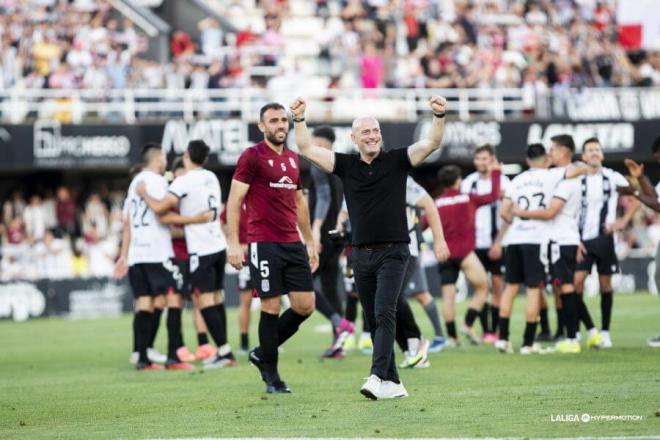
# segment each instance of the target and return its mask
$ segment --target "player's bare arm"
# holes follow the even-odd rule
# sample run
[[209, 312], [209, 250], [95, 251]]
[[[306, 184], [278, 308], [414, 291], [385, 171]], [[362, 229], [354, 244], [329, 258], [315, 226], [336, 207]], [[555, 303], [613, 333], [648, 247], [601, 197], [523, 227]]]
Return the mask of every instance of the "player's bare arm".
[[513, 201], [509, 198], [505, 197], [502, 202], [499, 212], [499, 217], [503, 220], [505, 224], [510, 224], [513, 220]]
[[488, 251], [488, 257], [493, 260], [497, 260], [501, 259], [503, 255], [502, 246], [502, 241], [508, 230], [511, 224], [508, 220], [507, 222], [502, 216], [503, 221], [493, 242], [491, 246]]
[[564, 206], [566, 201], [558, 197], [553, 197], [548, 208], [535, 210], [524, 210], [519, 206], [514, 204], [512, 211], [513, 215], [525, 219], [551, 220], [559, 213]]
[[331, 173], [334, 169], [335, 158], [335, 154], [330, 150], [311, 144], [311, 138], [305, 120], [306, 101], [301, 97], [297, 97], [290, 106], [290, 111], [293, 116], [293, 122], [295, 133], [295, 141], [301, 155], [314, 163], [327, 173]]
[[241, 210], [241, 206], [245, 197], [249, 191], [250, 185], [239, 181], [233, 178], [227, 202], [227, 239], [228, 243], [227, 254], [227, 260], [235, 269], [240, 270], [244, 262], [244, 255], [239, 240], [239, 229]]
[[566, 169], [565, 179], [570, 179], [582, 176], [588, 174], [589, 169], [587, 164], [581, 161], [577, 161], [570, 164]]
[[427, 137], [422, 139], [408, 147], [408, 156], [413, 167], [419, 165], [431, 154], [436, 150], [440, 150], [444, 132], [445, 116], [447, 105], [445, 98], [438, 96], [434, 96], [429, 100], [429, 105], [433, 113], [433, 121]]
[[314, 241], [310, 223], [309, 211], [305, 195], [304, 195], [302, 190], [297, 190], [296, 193], [297, 223], [306, 246], [312, 272], [317, 270], [319, 262], [319, 257], [314, 244]]
[[129, 249], [131, 236], [129, 219], [126, 215], [122, 220], [122, 237], [121, 246], [118, 259], [117, 259], [113, 273], [114, 278], [120, 279], [126, 276], [128, 269], [128, 251]]
[[161, 199], [157, 199], [149, 195], [146, 190], [146, 186], [143, 181], [136, 186], [136, 192], [147, 204], [156, 214], [160, 216], [165, 214], [178, 205], [178, 199], [175, 195], [168, 193]]
[[450, 256], [450, 252], [444, 236], [444, 232], [438, 211], [432, 198], [428, 194], [424, 194], [416, 204], [416, 207], [423, 209], [429, 226], [432, 232], [434, 241], [433, 245], [436, 258], [439, 262], [445, 262]]
[[214, 213], [209, 210], [205, 210], [193, 216], [184, 216], [177, 213], [173, 211], [170, 211], [160, 216], [159, 217], [160, 222], [164, 224], [173, 225], [178, 225], [201, 224], [207, 223], [213, 220]]

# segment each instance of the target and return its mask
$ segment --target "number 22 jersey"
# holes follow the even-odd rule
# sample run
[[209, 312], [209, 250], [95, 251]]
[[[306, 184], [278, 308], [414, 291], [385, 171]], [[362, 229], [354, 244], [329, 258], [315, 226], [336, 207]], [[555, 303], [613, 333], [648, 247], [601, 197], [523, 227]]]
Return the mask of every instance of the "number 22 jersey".
[[202, 256], [214, 254], [225, 250], [227, 246], [226, 239], [221, 229], [219, 219], [221, 200], [221, 191], [219, 182], [216, 175], [211, 171], [201, 168], [197, 168], [189, 171], [174, 180], [170, 186], [169, 191], [179, 199], [179, 210], [182, 216], [193, 216], [201, 212], [210, 210], [213, 215], [212, 221], [201, 224], [192, 224], [184, 226], [185, 236], [188, 253], [192, 256]]
[[128, 254], [128, 262], [129, 266], [142, 263], [159, 263], [167, 260], [173, 256], [173, 251], [170, 231], [168, 227], [160, 222], [158, 216], [151, 210], [143, 199], [137, 194], [136, 189], [139, 183], [144, 182], [147, 194], [156, 199], [161, 199], [167, 194], [168, 184], [165, 178], [161, 175], [149, 170], [143, 170], [133, 178], [129, 187], [123, 210], [123, 215], [130, 222], [131, 236]]

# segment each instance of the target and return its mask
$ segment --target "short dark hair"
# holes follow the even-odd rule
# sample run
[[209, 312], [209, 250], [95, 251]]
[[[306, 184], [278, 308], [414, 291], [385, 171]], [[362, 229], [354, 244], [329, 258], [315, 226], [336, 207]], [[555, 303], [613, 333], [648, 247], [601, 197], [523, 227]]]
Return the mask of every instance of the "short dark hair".
[[600, 146], [600, 142], [598, 138], [594, 136], [595, 137], [591, 137], [585, 140], [582, 145], [582, 149], [583, 151], [587, 144], [592, 143], [598, 143]]
[[274, 110], [286, 110], [284, 106], [278, 103], [274, 102], [270, 102], [263, 106], [260, 110], [260, 121], [263, 121], [263, 117], [266, 111], [273, 109]]
[[462, 174], [461, 168], [456, 165], [447, 165], [440, 169], [438, 173], [438, 180], [442, 191], [453, 186], [456, 181]]
[[312, 136], [322, 138], [327, 140], [331, 143], [334, 143], [336, 139], [336, 135], [334, 130], [331, 126], [327, 125], [322, 125], [315, 128], [312, 133]]
[[493, 146], [489, 144], [484, 144], [479, 146], [475, 149], [474, 154], [475, 156], [480, 153], [485, 152], [489, 153], [492, 157], [496, 154]]
[[205, 163], [208, 157], [210, 150], [209, 146], [202, 140], [191, 140], [188, 145], [187, 149], [190, 160], [194, 163], [201, 166]]
[[141, 157], [143, 162], [146, 163], [148, 162], [151, 155], [151, 152], [156, 150], [158, 151], [162, 151], [162, 146], [158, 143], [153, 142], [149, 142], [144, 145], [141, 150]]
[[546, 150], [543, 144], [539, 143], [535, 143], [528, 145], [526, 152], [526, 158], [532, 160], [537, 159], [546, 155]]
[[652, 145], [652, 151], [654, 154], [660, 151], [660, 136], [658, 136], [654, 141]]
[[172, 172], [176, 172], [179, 169], [184, 168], [184, 165], [183, 158], [179, 156], [174, 159], [171, 166], [171, 170]]
[[562, 135], [558, 135], [551, 137], [551, 141], [557, 144], [569, 149], [572, 153], [575, 153], [576, 147], [575, 149], [575, 144], [572, 136], [567, 134], [560, 134]]

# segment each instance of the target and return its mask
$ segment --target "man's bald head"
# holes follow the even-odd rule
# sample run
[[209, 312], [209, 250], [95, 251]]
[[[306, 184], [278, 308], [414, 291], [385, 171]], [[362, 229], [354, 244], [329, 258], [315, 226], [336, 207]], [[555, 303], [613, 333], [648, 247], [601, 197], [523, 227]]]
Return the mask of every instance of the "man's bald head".
[[370, 116], [364, 116], [356, 118], [353, 122], [351, 137], [352, 141], [356, 144], [361, 155], [365, 157], [374, 157], [379, 153], [382, 146], [382, 139], [379, 122], [374, 117]]

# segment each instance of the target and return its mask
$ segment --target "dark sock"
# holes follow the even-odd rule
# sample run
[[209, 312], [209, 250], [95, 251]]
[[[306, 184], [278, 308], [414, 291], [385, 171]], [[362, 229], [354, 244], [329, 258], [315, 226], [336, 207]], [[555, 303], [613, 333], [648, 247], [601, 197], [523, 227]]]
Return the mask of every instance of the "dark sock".
[[263, 311], [262, 310], [258, 328], [260, 347], [259, 353], [266, 368], [272, 371], [277, 371], [278, 355], [278, 348], [279, 344], [278, 337], [278, 326], [279, 316], [274, 314], [270, 314]]
[[207, 333], [203, 332], [205, 333], [197, 333], [198, 346], [204, 345], [209, 343], [208, 337]]
[[578, 310], [579, 322], [582, 322], [585, 326], [587, 330], [591, 330], [595, 327], [592, 318], [584, 301], [583, 293], [576, 293], [578, 300]]
[[613, 291], [602, 291], [601, 294], [601, 310], [602, 326], [602, 330], [609, 331], [610, 327], [612, 310], [613, 304]]
[[509, 318], [501, 317], [499, 319], [499, 340], [507, 340], [508, 342], [509, 336]]
[[488, 321], [488, 317], [490, 308], [490, 304], [486, 302], [483, 307], [478, 316], [479, 316], [480, 323], [483, 330], [483, 333], [489, 333], [490, 329]]
[[223, 326], [225, 334], [226, 336], [227, 330], [226, 332], [227, 326], [226, 309], [224, 303], [219, 303], [221, 304], [216, 304], [215, 307], [218, 311], [220, 318], [221, 325]]
[[548, 317], [548, 309], [543, 307], [540, 311], [540, 322], [541, 332], [549, 334], [550, 332], [549, 322]]
[[456, 327], [454, 321], [446, 321], [445, 324], [447, 331], [448, 336], [452, 338], [457, 339]]
[[498, 329], [499, 321], [499, 307], [492, 305], [491, 306], [491, 329], [493, 333], [496, 333]]
[[536, 331], [537, 323], [535, 322], [527, 322], [526, 325], [524, 333], [524, 339], [523, 346], [526, 346], [531, 347], [534, 341]]
[[333, 313], [330, 320], [331, 320], [332, 325], [335, 330], [340, 326], [344, 318], [338, 313]]
[[218, 348], [227, 343], [226, 334], [226, 327], [222, 325], [221, 317], [219, 316], [219, 312], [216, 306], [210, 306], [200, 310], [210, 334]]
[[153, 347], [157, 334], [160, 324], [160, 320], [163, 310], [164, 309], [156, 308], [154, 310], [152, 319], [153, 319], [152, 325], [150, 331], [150, 337], [148, 347]]
[[332, 318], [333, 314], [337, 314], [339, 312], [334, 309], [326, 297], [321, 293], [315, 290], [315, 309], [321, 313], [325, 318], [332, 322]]
[[150, 362], [147, 356], [147, 350], [151, 334], [151, 327], [153, 323], [153, 313], [145, 311], [138, 311], [135, 315], [135, 327], [137, 330], [136, 340], [137, 346], [137, 350], [139, 354], [139, 362], [144, 363], [148, 363]]
[[138, 352], [138, 332], [139, 334], [138, 325], [137, 312], [134, 313], [133, 326], [133, 352]]
[[467, 311], [465, 317], [465, 325], [468, 327], [472, 327], [474, 323], [474, 322], [479, 315], [479, 311], [475, 309], [470, 307]]
[[278, 324], [278, 343], [281, 345], [297, 332], [301, 323], [305, 321], [308, 317], [297, 313], [291, 308], [289, 308], [279, 317]]
[[167, 315], [168, 345], [168, 359], [173, 360], [179, 360], [176, 353], [179, 348], [183, 346], [183, 339], [181, 327], [181, 314], [182, 312], [180, 308], [169, 307]]
[[435, 300], [434, 300], [425, 305], [424, 309], [431, 323], [436, 337], [443, 337], [443, 332]]
[[557, 327], [556, 336], [563, 337], [566, 333], [565, 312], [563, 307], [561, 308], [556, 309], [557, 315]]
[[349, 294], [346, 299], [345, 318], [349, 321], [355, 323], [357, 316], [357, 310], [358, 298], [353, 296]]
[[248, 333], [241, 333], [240, 336], [240, 345], [241, 349], [247, 350], [249, 346], [249, 344]]
[[567, 338], [575, 340], [579, 324], [579, 303], [580, 301], [576, 293], [572, 292], [573, 293], [566, 293], [562, 294], [562, 302], [565, 315], [565, 320], [567, 332]]

